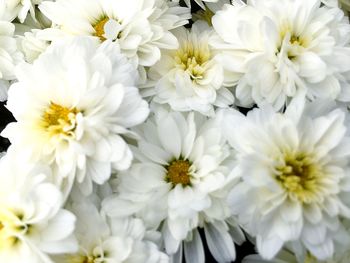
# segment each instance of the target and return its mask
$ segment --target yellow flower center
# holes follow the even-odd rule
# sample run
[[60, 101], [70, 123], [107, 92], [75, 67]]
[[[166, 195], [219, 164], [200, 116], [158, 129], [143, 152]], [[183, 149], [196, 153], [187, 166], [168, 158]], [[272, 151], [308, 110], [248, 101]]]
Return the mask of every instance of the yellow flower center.
[[319, 187], [319, 179], [322, 175], [319, 165], [315, 164], [310, 157], [305, 154], [300, 153], [296, 154], [286, 154], [284, 157], [284, 165], [276, 167], [277, 174], [276, 179], [289, 194], [294, 196], [298, 198], [300, 202], [305, 203], [311, 203], [315, 201], [318, 197]]
[[307, 252], [304, 262], [305, 263], [317, 263], [319, 262], [317, 258], [313, 256], [310, 252]]
[[0, 250], [6, 250], [10, 249], [15, 246], [20, 242], [20, 236], [27, 235], [29, 234], [32, 226], [24, 223], [22, 221], [23, 216], [19, 213], [16, 213], [6, 209], [3, 209], [0, 213]]
[[190, 172], [189, 171], [191, 166], [189, 161], [185, 160], [176, 160], [172, 162], [171, 162], [169, 166], [167, 166], [167, 170], [166, 181], [171, 182], [175, 187], [177, 184], [181, 184], [183, 186], [187, 186], [191, 184], [190, 176]]
[[84, 254], [79, 253], [74, 255], [67, 255], [65, 258], [65, 262], [70, 263], [104, 263], [107, 261], [105, 260], [108, 256], [108, 252], [107, 251], [103, 251], [101, 254], [99, 253], [86, 254], [83, 252]]
[[278, 52], [282, 49], [282, 45], [287, 35], [289, 38], [288, 40], [290, 44], [286, 51], [289, 59], [292, 60], [296, 57], [301, 53], [302, 53], [304, 49], [308, 47], [311, 41], [310, 37], [304, 36], [306, 35], [296, 33], [292, 26], [289, 22], [285, 22], [281, 24], [280, 31], [280, 38], [278, 48]]
[[75, 117], [78, 112], [76, 108], [68, 108], [55, 103], [51, 102], [49, 106], [44, 113], [42, 119], [43, 123], [43, 127], [52, 135], [59, 134], [72, 135], [72, 133], [76, 127], [76, 122]]
[[205, 66], [207, 62], [211, 59], [211, 54], [208, 45], [197, 43], [193, 44], [191, 41], [187, 41], [181, 44], [181, 48], [176, 52], [175, 57], [175, 62], [179, 68], [189, 73], [192, 80], [198, 80], [203, 79], [206, 70]]
[[75, 256], [70, 256], [66, 261], [70, 263], [95, 263], [95, 259], [91, 256], [77, 255], [73, 255]]
[[109, 21], [109, 18], [107, 17], [105, 17], [103, 18], [96, 23], [93, 27], [94, 27], [95, 33], [94, 35], [100, 38], [101, 41], [105, 41], [107, 39], [103, 36], [105, 33], [104, 28], [105, 24]]

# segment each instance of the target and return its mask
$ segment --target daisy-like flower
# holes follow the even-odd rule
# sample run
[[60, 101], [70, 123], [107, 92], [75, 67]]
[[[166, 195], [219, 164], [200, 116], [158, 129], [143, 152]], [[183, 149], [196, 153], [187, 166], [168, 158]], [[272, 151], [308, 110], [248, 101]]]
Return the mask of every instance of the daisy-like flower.
[[187, 23], [190, 16], [189, 9], [178, 6], [178, 3], [172, 3], [162, 0], [92, 0], [88, 1], [82, 0], [59, 0], [55, 2], [43, 2], [39, 8], [53, 23], [53, 29], [46, 30], [48, 33], [49, 40], [66, 35], [81, 35], [94, 36], [102, 42], [107, 39], [111, 40], [118, 44], [123, 54], [132, 59], [136, 59], [138, 64], [142, 66], [150, 66], [160, 59], [160, 48], [171, 49], [177, 48], [177, 40], [169, 30], [183, 25]]
[[204, 25], [204, 23], [195, 23], [190, 31], [184, 28], [177, 29], [174, 33], [179, 42], [179, 48], [175, 51], [165, 51], [162, 53], [161, 60], [152, 67], [150, 69], [148, 74], [150, 81], [155, 86], [152, 95], [154, 95], [154, 101], [162, 104], [168, 103], [174, 111], [189, 111], [194, 110], [206, 115], [214, 115], [214, 106], [225, 107], [234, 103], [234, 99], [233, 95], [229, 90], [222, 85], [229, 85], [229, 81], [224, 79], [224, 71], [221, 65], [215, 59], [215, 52], [210, 48], [208, 43], [213, 31]]
[[7, 20], [6, 7], [4, 2], [1, 2], [0, 5], [0, 101], [3, 101], [7, 99], [7, 92], [10, 81], [15, 79], [14, 69], [17, 64], [23, 60], [22, 54], [18, 51], [17, 46], [16, 40], [14, 39], [14, 35], [15, 27], [12, 23]]
[[69, 205], [70, 209], [77, 217], [77, 226], [75, 231], [75, 235], [79, 243], [79, 252], [55, 257], [55, 263], [102, 263], [100, 262], [109, 263], [165, 263], [169, 262], [168, 256], [159, 251], [158, 247], [153, 243], [144, 239], [145, 229], [141, 220], [129, 218], [126, 220], [114, 220], [102, 215], [93, 203], [85, 199], [78, 202], [74, 202]]
[[0, 178], [0, 261], [10, 263], [26, 262], [27, 263], [53, 263], [49, 256], [50, 254], [71, 253], [77, 250], [77, 245], [73, 235], [75, 224], [75, 218], [73, 214], [61, 208], [63, 199], [61, 194], [57, 187], [45, 181], [51, 172], [49, 168], [36, 165], [28, 164], [21, 162], [19, 166], [16, 156], [12, 151], [0, 160], [0, 167], [1, 171]]
[[23, 53], [24, 55], [25, 61], [29, 63], [33, 63], [38, 57], [39, 55], [45, 51], [50, 44], [50, 41], [45, 40], [45, 38], [41, 38], [40, 36], [42, 32], [41, 30], [37, 29], [33, 29], [31, 30], [26, 32], [25, 31], [23, 36], [20, 36], [20, 49]]
[[206, 22], [209, 26], [212, 26], [212, 18], [216, 12], [222, 9], [225, 4], [231, 4], [231, 1], [229, 0], [219, 0], [215, 2], [207, 2], [204, 4], [204, 8], [203, 8], [192, 14], [192, 20], [196, 21], [197, 20], [202, 20]]
[[299, 260], [294, 253], [288, 250], [284, 249], [285, 250], [281, 250], [275, 258], [271, 260], [264, 260], [261, 256], [256, 254], [247, 256], [243, 259], [242, 263], [294, 263], [337, 263], [334, 261], [329, 262], [327, 261], [320, 261], [316, 258], [311, 255], [312, 254], [307, 254]]
[[237, 82], [236, 95], [239, 105], [248, 107], [255, 103], [259, 105], [266, 103], [272, 104], [275, 109], [280, 109], [294, 97], [298, 90], [306, 90], [306, 97], [312, 100], [318, 97], [336, 99], [340, 101], [350, 101], [350, 79], [348, 73], [350, 69], [350, 52], [349, 41], [350, 26], [341, 9], [322, 6], [320, 0], [311, 0], [306, 2], [302, 0], [291, 1], [287, 0], [276, 1], [272, 0], [250, 0], [247, 5], [239, 4], [232, 6], [226, 5], [222, 11], [218, 11], [212, 20], [215, 29], [220, 37], [212, 43], [215, 48], [226, 50], [221, 58], [226, 69], [234, 74], [240, 73], [242, 78]]
[[187, 262], [204, 262], [204, 251], [197, 227], [203, 227], [210, 250], [218, 262], [229, 262], [235, 259], [235, 250], [233, 240], [228, 231], [234, 229], [236, 240], [244, 241], [244, 235], [232, 220], [227, 220], [230, 216], [230, 212], [226, 203], [226, 197], [229, 189], [234, 182], [230, 175], [233, 163], [230, 157], [228, 146], [221, 135], [220, 128], [213, 120], [208, 121], [202, 116], [191, 113], [186, 116], [178, 112], [166, 113], [158, 109], [156, 117], [150, 119], [138, 129], [142, 137], [135, 151], [135, 156], [140, 162], [134, 163], [128, 171], [118, 174], [119, 184], [117, 188], [117, 195], [106, 199], [103, 204], [103, 210], [112, 217], [121, 217], [132, 214], [144, 220], [147, 227], [161, 230], [167, 253], [178, 259], [182, 257], [183, 249]]
[[[36, 13], [35, 8], [44, 0], [5, 0], [3, 1], [6, 6], [6, 11], [11, 18], [13, 18], [11, 20], [17, 17], [22, 24], [24, 22], [29, 12], [34, 21], [37, 18], [35, 17]], [[50, 0], [45, 0], [48, 1], [52, 1]]]
[[75, 179], [79, 182], [83, 192], [89, 194], [92, 189], [92, 182], [102, 184], [110, 177], [111, 169], [124, 170], [130, 166], [132, 158], [132, 153], [121, 135], [130, 133], [129, 128], [141, 123], [147, 118], [149, 111], [147, 102], [143, 100], [134, 86], [137, 74], [136, 67], [131, 65], [125, 57], [120, 54], [116, 46], [108, 42], [102, 45], [90, 38], [78, 38], [71, 41], [54, 44], [32, 64], [23, 63], [18, 68], [17, 72], [18, 82], [10, 87], [7, 107], [13, 114], [17, 121], [9, 124], [2, 133], [3, 136], [9, 138], [12, 144], [27, 155], [33, 161], [42, 161], [51, 165], [56, 172], [55, 182], [63, 187], [68, 191]]
[[339, 109], [332, 110], [328, 103], [315, 102], [306, 106], [304, 98], [299, 97], [292, 102], [285, 113], [276, 113], [269, 105], [249, 112], [246, 117], [239, 113], [227, 110], [224, 120], [224, 129], [230, 143], [237, 152], [237, 166], [233, 172], [243, 180], [233, 188], [229, 196], [229, 203], [234, 215], [238, 215], [239, 221], [252, 236], [256, 236], [257, 249], [264, 259], [272, 259], [286, 242], [291, 241], [306, 249], [311, 255], [319, 260], [324, 260], [331, 257], [334, 251], [334, 244], [338, 234], [345, 231], [339, 218], [345, 217], [350, 218], [349, 200], [347, 196], [350, 192], [349, 157], [350, 138], [346, 135], [348, 131], [345, 122], [345, 113]]
[[263, 259], [260, 255], [256, 254], [246, 256], [242, 262], [245, 263], [303, 263], [346, 263], [349, 261], [350, 251], [349, 247], [350, 243], [350, 237], [349, 232], [350, 220], [342, 220], [342, 223], [345, 228], [341, 231], [339, 231], [334, 241], [335, 241], [334, 254], [332, 258], [324, 260], [319, 260], [309, 252], [306, 249], [296, 242], [288, 242], [286, 246], [278, 253], [274, 259], [270, 260]]

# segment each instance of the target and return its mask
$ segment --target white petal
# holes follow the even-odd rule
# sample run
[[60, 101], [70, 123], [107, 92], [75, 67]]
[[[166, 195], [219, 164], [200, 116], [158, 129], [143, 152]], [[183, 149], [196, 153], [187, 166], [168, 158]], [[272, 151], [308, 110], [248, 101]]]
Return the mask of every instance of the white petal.
[[202, 241], [197, 229], [193, 231], [193, 236], [192, 240], [188, 242], [184, 242], [184, 252], [186, 261], [188, 262], [205, 263], [205, 256]]
[[213, 224], [206, 224], [204, 228], [206, 238], [209, 249], [214, 258], [219, 262], [227, 262], [234, 261], [236, 257], [235, 246], [231, 237], [228, 232], [222, 224], [215, 223]]

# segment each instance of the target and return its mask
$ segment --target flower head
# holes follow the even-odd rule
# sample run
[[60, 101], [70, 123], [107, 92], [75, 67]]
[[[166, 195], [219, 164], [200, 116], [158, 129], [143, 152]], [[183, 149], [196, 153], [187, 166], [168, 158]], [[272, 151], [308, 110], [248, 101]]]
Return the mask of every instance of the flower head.
[[[129, 170], [117, 175], [120, 182], [117, 188], [118, 195], [107, 199], [104, 203], [104, 211], [111, 216], [121, 218], [130, 212], [143, 219], [150, 229], [161, 229], [166, 250], [172, 256], [181, 255], [183, 248], [195, 258], [194, 262], [201, 262], [204, 252], [201, 239], [196, 227], [205, 228], [207, 240], [213, 242], [209, 246], [215, 258], [220, 262], [235, 260], [235, 251], [232, 238], [228, 233], [230, 228], [238, 228], [237, 233], [241, 233], [238, 227], [228, 219], [230, 215], [225, 200], [229, 186], [235, 182], [229, 173], [233, 163], [229, 155], [227, 146], [215, 121], [206, 120], [203, 116], [191, 114], [185, 115], [175, 112], [167, 113], [159, 110], [158, 114], [139, 127], [139, 133], [142, 137], [134, 151], [138, 161], [133, 164]], [[214, 245], [217, 241], [221, 243], [220, 247]], [[195, 247], [199, 249], [195, 251], [190, 250]], [[124, 207], [128, 207], [127, 212]]]
[[9, 85], [9, 81], [15, 80], [15, 66], [20, 63], [23, 59], [22, 55], [17, 48], [17, 44], [14, 36], [15, 26], [11, 23], [7, 17], [7, 12], [5, 3], [1, 1], [0, 6], [0, 36], [1, 40], [0, 47], [0, 101], [5, 101], [7, 98], [7, 92]]
[[179, 41], [179, 48], [175, 51], [164, 51], [160, 61], [150, 68], [148, 75], [151, 83], [154, 83], [155, 87], [151, 93], [154, 94], [154, 101], [163, 104], [168, 103], [173, 110], [182, 111], [196, 110], [205, 115], [214, 115], [214, 106], [225, 107], [233, 103], [234, 99], [230, 91], [224, 87], [229, 85], [230, 81], [226, 78], [222, 66], [216, 59], [216, 52], [210, 48], [209, 43], [213, 31], [201, 23], [197, 23], [192, 26], [191, 31], [184, 28], [177, 29], [174, 33]]
[[56, 183], [65, 186], [68, 192], [75, 178], [80, 184], [86, 194], [92, 191], [92, 182], [102, 184], [110, 177], [111, 169], [123, 170], [129, 167], [132, 158], [132, 154], [122, 136], [131, 132], [127, 129], [140, 123], [145, 120], [149, 112], [148, 105], [140, 96], [137, 89], [134, 85], [137, 75], [135, 67], [129, 63], [125, 57], [121, 55], [115, 45], [107, 42], [101, 46], [94, 39], [78, 38], [74, 40], [54, 45], [32, 64], [22, 64], [18, 69], [17, 76], [19, 81], [11, 87], [9, 99], [7, 105], [16, 118], [17, 122], [9, 124], [2, 134], [10, 139], [15, 146], [27, 151], [30, 159], [34, 161], [44, 161], [57, 170]]
[[82, 36], [94, 36], [102, 42], [108, 39], [119, 45], [121, 52], [129, 58], [136, 60], [139, 65], [144, 66], [150, 66], [160, 59], [160, 48], [173, 49], [177, 47], [177, 42], [170, 30], [180, 26], [186, 24], [189, 17], [188, 9], [180, 7], [175, 3], [171, 3], [161, 0], [133, 0], [129, 1], [119, 0], [112, 1], [108, 0], [93, 0], [89, 1], [81, 0], [59, 0], [54, 2], [45, 2], [40, 5], [40, 9], [54, 24], [53, 28], [46, 30], [48, 38], [55, 36], [69, 35]]
[[8, 154], [0, 160], [1, 173], [0, 178], [0, 258], [2, 262], [16, 263], [18, 262], [41, 263], [53, 263], [48, 254], [57, 254], [77, 251], [77, 245], [72, 234], [75, 226], [75, 218], [73, 214], [61, 208], [63, 200], [62, 195], [57, 187], [48, 182], [51, 172], [48, 167], [26, 163], [17, 164], [18, 156], [11, 150]]
[[221, 60], [226, 69], [235, 75], [241, 73], [241, 77], [237, 82], [236, 94], [239, 105], [249, 107], [254, 104], [262, 105], [268, 103], [273, 105], [276, 110], [280, 109], [284, 106], [301, 90], [306, 91], [307, 99], [323, 98], [336, 99], [342, 101], [349, 101], [349, 77], [347, 73], [350, 69], [349, 42], [347, 35], [350, 31], [350, 26], [342, 11], [338, 8], [329, 8], [321, 5], [320, 0], [313, 0], [306, 2], [301, 0], [291, 1], [285, 0], [279, 1], [264, 0], [260, 1], [249, 1], [247, 5], [226, 6], [213, 17], [213, 25], [220, 38], [212, 43], [215, 48], [224, 50]]
[[168, 262], [168, 258], [165, 254], [161, 252], [155, 244], [145, 238], [146, 230], [141, 220], [130, 218], [123, 220], [108, 218], [102, 214], [92, 201], [83, 197], [79, 197], [78, 200], [70, 200], [67, 207], [77, 216], [77, 227], [75, 231], [75, 235], [79, 243], [79, 251], [73, 253], [55, 257], [56, 263], [98, 263], [102, 262], [109, 263], [113, 263], [117, 262], [124, 263], [132, 262], [139, 263], [164, 263]]
[[324, 102], [304, 105], [304, 99], [297, 98], [287, 109], [286, 113], [276, 113], [269, 106], [254, 110], [246, 117], [233, 112], [227, 113], [225, 121], [226, 133], [231, 144], [237, 152], [237, 167], [235, 171], [236, 175], [241, 177], [242, 182], [233, 188], [229, 196], [229, 200], [233, 213], [238, 215], [240, 222], [245, 226], [249, 233], [256, 237], [258, 251], [264, 258], [272, 259], [286, 242], [297, 242], [319, 260], [330, 258], [333, 254], [336, 237], [343, 230], [340, 219], [344, 217], [350, 218], [350, 211], [349, 204], [344, 195], [350, 191], [348, 184], [349, 180], [348, 167], [349, 152], [346, 150], [349, 142], [344, 112], [339, 109], [327, 111], [330, 107]]

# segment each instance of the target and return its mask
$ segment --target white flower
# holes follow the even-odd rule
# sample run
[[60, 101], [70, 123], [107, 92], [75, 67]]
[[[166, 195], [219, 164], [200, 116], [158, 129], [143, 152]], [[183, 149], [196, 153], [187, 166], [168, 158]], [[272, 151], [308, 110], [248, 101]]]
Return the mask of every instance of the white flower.
[[197, 12], [192, 14], [192, 20], [196, 21], [197, 20], [202, 20], [206, 22], [210, 26], [212, 26], [212, 18], [216, 12], [222, 9], [225, 4], [229, 4], [231, 3], [230, 0], [219, 0], [215, 2], [206, 2], [203, 9], [198, 10]]
[[156, 116], [139, 127], [139, 134], [143, 135], [135, 151], [135, 156], [140, 162], [134, 163], [128, 171], [118, 174], [119, 185], [117, 189], [118, 195], [105, 200], [103, 208], [106, 213], [114, 217], [122, 217], [126, 215], [133, 214], [143, 219], [148, 227], [161, 230], [167, 253], [176, 257], [182, 255], [182, 241], [184, 241], [184, 250], [188, 262], [204, 262], [204, 251], [197, 227], [204, 227], [207, 241], [214, 257], [220, 262], [227, 262], [235, 259], [235, 250], [232, 238], [228, 232], [231, 227], [237, 229], [239, 241], [245, 237], [232, 220], [225, 221], [230, 215], [226, 202], [227, 191], [233, 181], [229, 173], [232, 168], [233, 163], [229, 155], [228, 146], [221, 135], [220, 127], [200, 116], [191, 113], [186, 116], [177, 112], [165, 113], [159, 109]]
[[7, 99], [7, 92], [10, 80], [15, 80], [14, 69], [17, 64], [22, 61], [22, 54], [18, 50], [16, 41], [14, 37], [15, 26], [13, 24], [6, 20], [6, 10], [5, 5], [2, 1], [0, 4], [0, 101], [3, 101]]
[[192, 26], [191, 32], [184, 28], [180, 28], [173, 31], [179, 42], [179, 48], [175, 51], [166, 51], [162, 52], [161, 60], [150, 68], [148, 76], [155, 86], [152, 94], [154, 94], [154, 101], [162, 104], [168, 103], [174, 111], [187, 111], [194, 110], [206, 115], [214, 115], [214, 106], [225, 107], [233, 103], [234, 99], [233, 94], [226, 88], [222, 86], [229, 83], [227, 79], [225, 84], [224, 72], [222, 67], [215, 58], [215, 52], [209, 47], [208, 43], [213, 31], [199, 23], [197, 23]]
[[156, 245], [150, 241], [144, 240], [145, 229], [141, 220], [137, 219], [117, 220], [107, 218], [101, 214], [95, 206], [90, 202], [81, 200], [80, 202], [74, 202], [69, 206], [77, 217], [77, 226], [75, 233], [79, 243], [80, 250], [76, 253], [55, 257], [56, 263], [87, 263], [85, 262], [98, 263], [102, 262], [107, 263], [126, 263], [130, 262], [137, 263], [166, 263], [170, 261], [164, 253], [160, 252]]
[[333, 257], [325, 260], [319, 260], [297, 242], [288, 242], [278, 253], [272, 260], [268, 260], [264, 259], [258, 254], [249, 255], [244, 258], [242, 262], [245, 263], [303, 263], [347, 263], [349, 259], [350, 253], [349, 245], [350, 243], [350, 237], [349, 233], [350, 227], [350, 220], [342, 220], [342, 223], [345, 228], [341, 231], [339, 231], [334, 239], [335, 244], [334, 249], [334, 253]]
[[[29, 13], [34, 20], [36, 20], [35, 15], [35, 10], [36, 6], [40, 4], [43, 0], [4, 0], [3, 2], [5, 3], [8, 14], [9, 15], [10, 15], [12, 19], [11, 20], [17, 17], [21, 23], [23, 23]], [[51, 0], [47, 0], [45, 1], [49, 1]]]
[[23, 262], [30, 263], [53, 263], [48, 254], [72, 253], [77, 250], [77, 244], [72, 234], [75, 226], [75, 218], [73, 214], [61, 208], [63, 199], [61, 194], [57, 187], [50, 183], [46, 182], [47, 176], [49, 176], [51, 171], [47, 167], [23, 163], [13, 153], [9, 153], [0, 160], [0, 167], [1, 171], [0, 178], [0, 262], [15, 263]]
[[320, 7], [321, 3], [317, 0], [304, 1], [300, 0], [291, 1], [287, 0], [276, 1], [272, 0], [250, 0], [247, 5], [225, 6], [223, 10], [216, 13], [212, 20], [214, 28], [220, 37], [212, 44], [215, 48], [226, 50], [222, 56], [222, 64], [235, 75], [241, 74], [241, 78], [237, 82], [236, 95], [239, 105], [248, 107], [255, 103], [259, 105], [266, 103], [272, 104], [275, 109], [279, 109], [289, 102], [298, 90], [307, 90], [306, 96], [312, 100], [317, 97], [335, 99], [342, 101], [350, 101], [350, 78], [348, 73], [350, 69], [350, 52], [349, 41], [350, 26], [348, 20], [339, 8]]
[[109, 39], [118, 44], [123, 54], [132, 59], [136, 59], [138, 64], [142, 66], [150, 66], [160, 59], [160, 48], [173, 49], [177, 48], [177, 40], [169, 30], [184, 25], [190, 17], [189, 10], [164, 0], [97, 0], [59, 0], [55, 2], [43, 2], [39, 8], [54, 24], [53, 29], [47, 29], [49, 40], [66, 35], [78, 35], [93, 36], [102, 41]]
[[350, 138], [346, 136], [347, 128], [344, 121], [345, 113], [339, 109], [332, 110], [327, 103], [315, 103], [304, 106], [304, 100], [299, 97], [287, 108], [286, 114], [274, 112], [270, 106], [252, 110], [246, 117], [236, 112], [226, 112], [226, 117], [224, 123], [224, 129], [230, 143], [237, 152], [237, 166], [234, 173], [242, 178], [242, 182], [236, 185], [232, 190], [229, 196], [229, 202], [234, 215], [238, 215], [239, 221], [251, 235], [256, 236], [257, 247], [260, 255], [267, 259], [272, 259], [286, 242], [291, 241], [307, 249], [312, 255], [320, 260], [330, 258], [334, 251], [334, 244], [338, 234], [345, 231], [340, 221], [341, 217], [350, 217], [349, 200], [347, 196], [350, 190], [349, 161]]
[[17, 72], [18, 82], [12, 85], [9, 91], [7, 106], [13, 114], [17, 121], [8, 125], [1, 134], [6, 137], [21, 151], [26, 153], [32, 161], [42, 161], [51, 165], [58, 174], [54, 180], [68, 191], [75, 179], [81, 184], [82, 191], [89, 195], [92, 189], [92, 182], [102, 184], [110, 177], [111, 169], [123, 170], [129, 168], [132, 158], [132, 153], [121, 135], [130, 133], [128, 129], [144, 121], [149, 113], [148, 105], [140, 96], [137, 89], [134, 85], [137, 74], [135, 67], [128, 63], [127, 59], [121, 55], [115, 45], [105, 42], [102, 46], [91, 38], [78, 38], [74, 40], [53, 45], [32, 64], [23, 63], [19, 66]]
[[320, 261], [318, 260], [310, 254], [305, 255], [302, 259], [299, 260], [294, 253], [286, 249], [282, 249], [274, 259], [270, 260], [265, 260], [259, 255], [255, 254], [246, 256], [243, 260], [242, 262], [245, 263], [258, 263], [256, 262], [263, 263], [335, 263], [333, 260], [332, 262]]
[[40, 54], [43, 53], [50, 44], [50, 42], [45, 40], [45, 38], [42, 39], [40, 36], [42, 31], [38, 29], [32, 29], [32, 30], [25, 32], [23, 36], [20, 37], [20, 48], [22, 51], [25, 57], [25, 61], [29, 63], [33, 63], [35, 59], [37, 59]]

